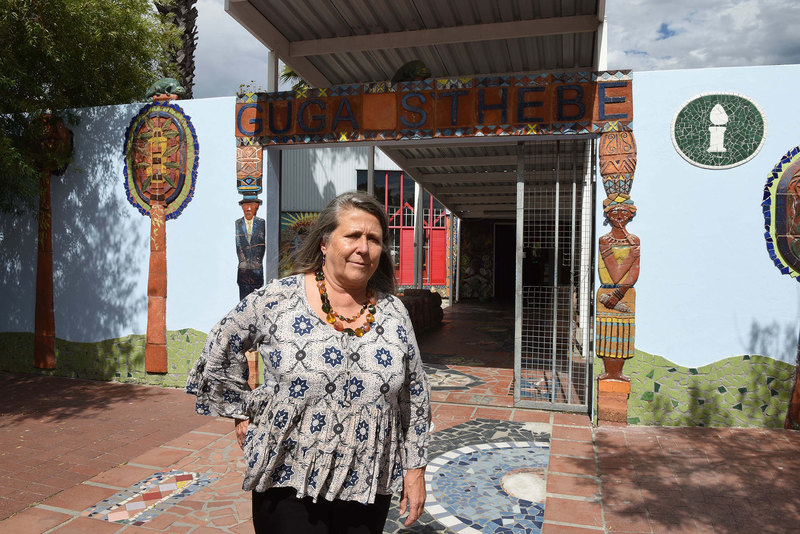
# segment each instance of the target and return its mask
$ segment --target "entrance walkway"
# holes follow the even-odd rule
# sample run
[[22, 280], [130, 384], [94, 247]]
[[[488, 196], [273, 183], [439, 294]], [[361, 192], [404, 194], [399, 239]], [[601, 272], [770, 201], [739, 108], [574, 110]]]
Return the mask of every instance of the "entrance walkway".
[[[797, 475], [800, 470], [800, 433], [776, 430], [615, 427], [592, 428], [586, 415], [563, 414], [513, 408], [509, 397], [512, 375], [510, 367], [482, 365], [481, 354], [490, 354], [493, 364], [503, 363], [501, 339], [473, 336], [477, 322], [457, 322], [458, 314], [474, 315], [455, 308], [446, 311], [444, 327], [423, 337], [421, 347], [433, 387], [434, 430], [428, 474], [428, 505], [419, 523], [408, 530], [400, 526], [396, 506], [391, 510], [386, 532], [461, 533], [739, 532], [756, 528], [767, 533], [795, 532], [800, 508]], [[0, 533], [185, 533], [252, 532], [248, 497], [240, 489], [243, 466], [230, 421], [193, 415], [193, 398], [178, 390], [151, 387], [0, 373]], [[484, 326], [493, 323], [488, 313], [481, 319]]]

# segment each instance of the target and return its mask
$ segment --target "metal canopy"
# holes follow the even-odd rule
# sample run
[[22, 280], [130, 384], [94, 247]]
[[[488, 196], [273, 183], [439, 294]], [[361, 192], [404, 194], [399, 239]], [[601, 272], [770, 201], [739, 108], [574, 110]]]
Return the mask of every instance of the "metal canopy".
[[[604, 69], [602, 57], [605, 0], [226, 0], [225, 10], [312, 86], [319, 87], [390, 80], [399, 67], [411, 60], [423, 60], [434, 78], [503, 75], [540, 72], [589, 71]], [[452, 212], [462, 218], [514, 218], [517, 140], [475, 139], [382, 144], [381, 149]], [[562, 169], [585, 164], [582, 153], [562, 162]], [[555, 180], [555, 173], [544, 168], [534, 174], [536, 180]], [[553, 139], [538, 137], [526, 142], [555, 143]]]

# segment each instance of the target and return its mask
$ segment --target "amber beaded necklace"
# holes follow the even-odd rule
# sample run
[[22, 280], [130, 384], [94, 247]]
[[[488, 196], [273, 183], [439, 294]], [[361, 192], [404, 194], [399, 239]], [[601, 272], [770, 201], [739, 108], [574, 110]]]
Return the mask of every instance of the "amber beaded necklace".
[[[321, 269], [314, 274], [321, 297], [323, 313], [326, 313], [326, 321], [333, 326], [335, 330], [343, 332], [351, 336], [361, 337], [371, 329], [371, 324], [375, 321], [374, 316], [377, 300], [374, 289], [367, 287], [367, 302], [364, 303], [359, 313], [350, 318], [342, 316], [333, 309], [326, 291], [325, 277]], [[350, 328], [345, 328], [342, 322], [352, 323], [362, 315], [367, 311], [365, 318], [366, 322], [360, 327], [354, 329]]]

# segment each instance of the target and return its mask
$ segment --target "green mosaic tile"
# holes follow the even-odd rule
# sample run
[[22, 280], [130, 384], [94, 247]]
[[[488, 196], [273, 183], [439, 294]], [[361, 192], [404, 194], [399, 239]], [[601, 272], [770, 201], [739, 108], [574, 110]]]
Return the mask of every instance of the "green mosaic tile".
[[641, 399], [647, 401], [653, 401], [654, 397], [654, 395], [652, 391], [648, 391], [646, 392], [645, 392], [641, 395]]
[[182, 331], [167, 331], [168, 372], [164, 374], [149, 374], [144, 371], [144, 351], [146, 339], [144, 335], [134, 335], [92, 343], [84, 343], [56, 340], [56, 370], [41, 370], [33, 367], [33, 333], [0, 333], [0, 370], [14, 372], [136, 383], [172, 387], [183, 387], [191, 364], [200, 353], [207, 334], [190, 328]]
[[[637, 357], [626, 362], [626, 373], [642, 379], [633, 381], [628, 413], [629, 419], [638, 419], [641, 424], [651, 425], [710, 426], [758, 426], [778, 428], [782, 427], [793, 380], [794, 366], [762, 356], [736, 356], [693, 369], [677, 366], [662, 357], [653, 356], [653, 365], [646, 366], [637, 364]], [[781, 372], [792, 376], [791, 380], [780, 380]], [[653, 401], [649, 400], [648, 392], [654, 392]], [[773, 377], [769, 386], [765, 385], [768, 377]], [[658, 377], [658, 381], [649, 379], [649, 374], [654, 378]]]

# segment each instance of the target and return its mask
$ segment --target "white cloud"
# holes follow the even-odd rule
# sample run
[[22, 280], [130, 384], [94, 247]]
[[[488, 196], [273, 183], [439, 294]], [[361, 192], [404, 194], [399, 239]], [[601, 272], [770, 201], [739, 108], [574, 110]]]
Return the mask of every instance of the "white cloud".
[[[653, 70], [800, 63], [800, 32], [796, 31], [800, 20], [800, 1], [794, 0], [609, 0], [606, 14], [609, 27], [608, 68], [615, 69]], [[199, 0], [196, 5], [198, 12], [198, 39], [194, 96], [198, 98], [234, 95], [241, 84], [252, 82], [257, 86], [266, 87], [267, 49], [224, 11], [224, 0]]]
[[[607, 3], [606, 17], [609, 24], [608, 65], [609, 69], [628, 68], [636, 70], [650, 70], [800, 63], [800, 32], [795, 31], [800, 19], [800, 3], [795, 0], [635, 0], [615, 0]], [[664, 38], [665, 27], [675, 33]]]

